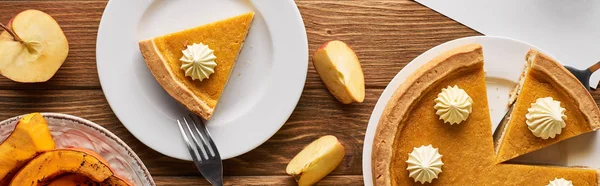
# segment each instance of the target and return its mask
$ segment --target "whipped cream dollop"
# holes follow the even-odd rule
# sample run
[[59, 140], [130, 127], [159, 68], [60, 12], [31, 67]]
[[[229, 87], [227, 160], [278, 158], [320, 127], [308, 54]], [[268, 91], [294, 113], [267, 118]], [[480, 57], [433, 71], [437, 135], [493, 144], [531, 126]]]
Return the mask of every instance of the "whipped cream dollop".
[[535, 103], [532, 103], [526, 115], [526, 123], [528, 127], [532, 132], [535, 136], [540, 137], [544, 139], [553, 138], [562, 132], [562, 128], [566, 127], [566, 121], [567, 117], [565, 114], [566, 109], [560, 106], [560, 102], [555, 100], [551, 97], [546, 97], [544, 98], [538, 98]]
[[214, 54], [214, 50], [210, 49], [208, 46], [201, 43], [197, 44], [188, 45], [186, 49], [182, 51], [183, 55], [181, 59], [182, 63], [181, 68], [185, 73], [185, 75], [190, 77], [194, 80], [203, 80], [209, 78], [210, 75], [214, 73], [214, 69], [217, 65], [215, 61], [216, 57]]
[[472, 111], [472, 106], [473, 100], [464, 90], [459, 88], [455, 85], [454, 87], [449, 86], [446, 88], [442, 89], [441, 93], [439, 93], [437, 98], [434, 100], [436, 104], [435, 103], [436, 114], [440, 116], [440, 119], [451, 124], [458, 124], [463, 121], [467, 119], [469, 115]]
[[554, 180], [550, 181], [550, 183], [546, 186], [573, 186], [572, 182], [563, 178], [555, 178]]
[[408, 166], [407, 169], [409, 172], [409, 176], [413, 178], [415, 182], [419, 182], [423, 183], [427, 182], [432, 183], [433, 179], [438, 178], [438, 174], [442, 172], [441, 168], [444, 164], [441, 159], [442, 155], [439, 153], [437, 148], [433, 148], [431, 144], [427, 146], [422, 146], [418, 148], [415, 147], [413, 151], [409, 155], [408, 159], [406, 162]]

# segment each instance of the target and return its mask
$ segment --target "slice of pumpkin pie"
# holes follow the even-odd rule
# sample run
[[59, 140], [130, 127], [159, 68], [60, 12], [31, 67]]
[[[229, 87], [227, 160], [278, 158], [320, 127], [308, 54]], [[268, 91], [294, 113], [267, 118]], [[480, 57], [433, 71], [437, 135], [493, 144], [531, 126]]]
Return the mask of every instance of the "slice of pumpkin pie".
[[139, 42], [140, 49], [148, 67], [161, 86], [174, 98], [193, 112], [206, 120], [210, 119], [231, 73], [249, 30], [254, 16], [253, 11], [244, 14], [208, 24]]
[[512, 95], [513, 99], [516, 98], [509, 120], [497, 143], [497, 162], [500, 163], [579, 135], [600, 129], [600, 112], [595, 101], [584, 86], [563, 66], [551, 58], [535, 50], [530, 50], [526, 57], [526, 66], [519, 84]]

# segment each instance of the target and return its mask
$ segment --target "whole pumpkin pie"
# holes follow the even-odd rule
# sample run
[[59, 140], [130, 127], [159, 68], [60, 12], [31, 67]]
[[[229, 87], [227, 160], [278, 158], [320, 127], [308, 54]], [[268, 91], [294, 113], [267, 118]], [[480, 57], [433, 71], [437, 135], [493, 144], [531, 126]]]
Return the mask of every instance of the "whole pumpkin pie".
[[[589, 132], [600, 129], [600, 112], [595, 101], [584, 86], [565, 68], [560, 64], [551, 58], [535, 50], [530, 50], [526, 57], [526, 66], [521, 79], [520, 83], [511, 97], [516, 98], [510, 117], [497, 144], [497, 161], [500, 163], [570, 138]], [[539, 117], [534, 116], [532, 105], [539, 103], [540, 99], [544, 99], [553, 100], [562, 107], [563, 113], [556, 113], [557, 117], [552, 116], [554, 109], [539, 113]], [[550, 133], [551, 136], [539, 134], [545, 130], [550, 130], [555, 123], [560, 123], [562, 126], [556, 128], [557, 132]], [[534, 133], [536, 125], [540, 133]], [[534, 123], [533, 119], [540, 119], [540, 122]], [[526, 119], [528, 114], [530, 114], [530, 120]], [[558, 122], [554, 121], [554, 117], [558, 119]], [[566, 116], [563, 118], [559, 118], [560, 115]]]
[[[408, 166], [409, 155], [417, 147], [432, 145], [441, 155], [441, 171], [432, 182], [426, 182], [425, 185], [546, 185], [556, 178], [562, 178], [572, 181], [573, 185], [598, 185], [598, 174], [596, 170], [573, 168], [504, 164], [496, 163], [487, 97], [482, 47], [477, 44], [471, 44], [445, 52], [424, 65], [409, 77], [395, 92], [388, 102], [380, 120], [375, 136], [373, 147], [372, 166], [374, 185], [422, 185], [409, 175]], [[457, 124], [451, 124], [441, 120], [435, 108], [436, 100], [443, 88], [455, 86], [463, 90], [472, 100], [469, 116]]]
[[[140, 49], [150, 70], [159, 83], [171, 96], [184, 105], [191, 111], [205, 119], [210, 119], [231, 73], [249, 30], [254, 16], [253, 12], [244, 14], [208, 24], [139, 42]], [[196, 62], [206, 62], [206, 66], [185, 66], [185, 62], [196, 64]], [[199, 51], [196, 56], [190, 52], [184, 52], [185, 50]], [[190, 58], [189, 61], [184, 61], [186, 57]], [[205, 59], [207, 60], [193, 61], [198, 59]], [[194, 76], [196, 73], [201, 78]], [[208, 50], [212, 53], [204, 53]]]

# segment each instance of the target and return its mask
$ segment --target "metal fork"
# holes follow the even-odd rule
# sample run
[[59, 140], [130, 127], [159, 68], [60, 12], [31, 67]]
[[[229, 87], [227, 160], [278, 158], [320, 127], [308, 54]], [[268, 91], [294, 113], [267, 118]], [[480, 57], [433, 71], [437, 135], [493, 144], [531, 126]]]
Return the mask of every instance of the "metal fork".
[[189, 114], [187, 117], [185, 116], [181, 119], [177, 121], [182, 136], [187, 145], [190, 154], [196, 166], [202, 175], [214, 186], [223, 186], [222, 167], [222, 161], [217, 148], [211, 137], [209, 132], [201, 119], [197, 116], [193, 114]]

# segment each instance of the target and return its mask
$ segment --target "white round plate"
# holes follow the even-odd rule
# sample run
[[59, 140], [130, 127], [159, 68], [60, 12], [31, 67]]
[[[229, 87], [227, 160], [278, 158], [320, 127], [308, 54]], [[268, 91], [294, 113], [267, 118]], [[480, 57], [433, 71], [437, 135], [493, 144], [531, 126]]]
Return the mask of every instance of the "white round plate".
[[[119, 138], [109, 131], [98, 125], [88, 120], [66, 114], [52, 113], [41, 113], [48, 122], [50, 131], [57, 148], [84, 148], [94, 151], [107, 160], [116, 175], [127, 180], [134, 185], [156, 185], [149, 172], [145, 166], [132, 149]], [[21, 116], [16, 116], [0, 122], [0, 142], [5, 140], [12, 132]]]
[[[525, 55], [531, 49], [541, 50], [530, 44], [508, 38], [489, 36], [477, 36], [458, 39], [447, 42], [430, 49], [416, 58], [401, 70], [388, 85], [380, 97], [371, 115], [365, 136], [363, 150], [363, 176], [365, 185], [373, 185], [371, 165], [371, 159], [372, 147], [375, 133], [379, 120], [388, 101], [397, 88], [404, 82], [406, 78], [424, 64], [440, 54], [450, 49], [464, 45], [474, 43], [482, 44], [484, 56], [484, 68], [486, 72], [487, 95], [489, 104], [492, 123], [492, 133], [506, 112], [509, 92], [515, 87], [522, 72], [525, 62]], [[588, 167], [600, 167], [600, 161], [590, 157], [600, 157], [600, 148], [591, 148], [588, 146], [599, 146], [594, 144], [600, 144], [600, 139], [597, 133], [589, 133], [531, 153], [517, 159], [517, 162], [536, 164], [549, 164], [561, 166], [569, 166], [584, 165]]]
[[256, 13], [250, 31], [232, 74], [211, 120], [207, 121], [207, 126], [216, 144], [223, 159], [231, 158], [252, 150], [274, 135], [290, 116], [300, 98], [306, 78], [308, 63], [308, 46], [305, 28], [298, 9], [292, 0], [258, 0], [254, 1], [240, 0], [110, 0], [101, 20], [97, 41], [97, 65], [100, 81], [105, 95], [112, 109], [123, 124], [135, 137], [151, 148], [170, 157], [187, 160], [191, 158], [178, 130], [176, 120], [187, 114], [187, 110], [167, 94], [157, 82], [147, 67], [139, 50], [138, 41], [201, 25], [251, 11]]

